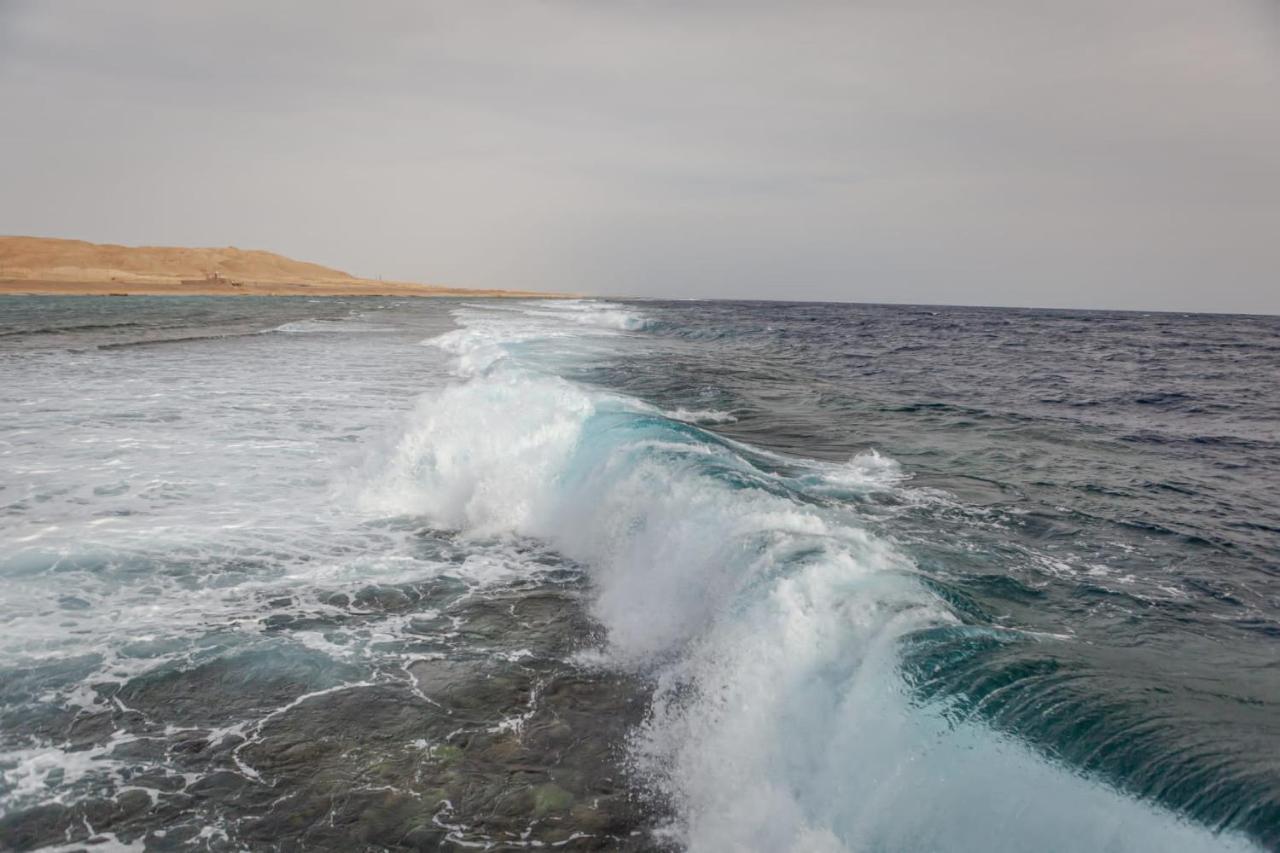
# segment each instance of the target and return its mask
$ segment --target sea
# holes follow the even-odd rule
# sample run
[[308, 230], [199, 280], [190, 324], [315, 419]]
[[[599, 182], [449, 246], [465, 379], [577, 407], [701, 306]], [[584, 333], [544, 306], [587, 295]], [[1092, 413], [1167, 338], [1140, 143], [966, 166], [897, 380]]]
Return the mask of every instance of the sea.
[[723, 301], [7, 297], [0, 301], [0, 850], [239, 850], [1000, 851], [1235, 851], [1280, 849], [1280, 317]]

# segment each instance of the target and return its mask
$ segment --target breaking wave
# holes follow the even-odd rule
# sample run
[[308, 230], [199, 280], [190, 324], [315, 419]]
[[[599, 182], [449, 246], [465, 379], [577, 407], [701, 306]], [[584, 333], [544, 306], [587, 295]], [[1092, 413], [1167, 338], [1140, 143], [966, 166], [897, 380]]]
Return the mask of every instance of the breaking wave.
[[[672, 812], [671, 840], [694, 850], [1148, 850], [1251, 849], [1243, 838], [1219, 835], [1053, 761], [1018, 739], [970, 718], [957, 721], [912, 693], [902, 674], [902, 640], [932, 630], [971, 631], [890, 539], [868, 533], [852, 507], [831, 495], [909, 490], [909, 479], [895, 461], [872, 451], [839, 464], [783, 457], [727, 440], [696, 425], [728, 421], [724, 413], [662, 412], [641, 401], [575, 383], [560, 376], [558, 359], [585, 357], [616, 335], [645, 329], [646, 318], [624, 306], [582, 301], [537, 304], [518, 310], [465, 306], [454, 313], [461, 327], [427, 342], [454, 355], [457, 381], [423, 398], [360, 496], [367, 508], [380, 513], [413, 514], [478, 537], [533, 536], [588, 568], [594, 588], [593, 614], [607, 630], [607, 646], [599, 656], [583, 656], [583, 664], [619, 667], [645, 674], [654, 685], [649, 716], [628, 743], [632, 767]], [[556, 340], [555, 357], [528, 345]]]

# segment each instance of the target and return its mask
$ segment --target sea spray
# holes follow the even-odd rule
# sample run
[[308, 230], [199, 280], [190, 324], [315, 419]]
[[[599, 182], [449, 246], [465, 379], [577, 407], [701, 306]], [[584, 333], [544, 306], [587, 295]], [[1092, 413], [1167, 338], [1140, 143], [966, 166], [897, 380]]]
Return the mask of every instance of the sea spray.
[[[1210, 835], [1162, 810], [1070, 772], [975, 720], [957, 722], [913, 698], [899, 674], [898, 641], [911, 634], [962, 620], [918, 578], [914, 564], [888, 542], [869, 534], [849, 506], [817, 498], [843, 489], [906, 489], [898, 463], [871, 451], [842, 464], [780, 459], [664, 417], [644, 403], [570, 383], [531, 350], [513, 358], [517, 346], [566, 332], [541, 308], [533, 316], [461, 314], [463, 328], [436, 342], [457, 356], [461, 383], [425, 398], [367, 500], [382, 509], [416, 514], [478, 535], [513, 534], [538, 538], [587, 568], [595, 590], [592, 611], [606, 629], [610, 665], [646, 672], [656, 683], [648, 718], [629, 739], [634, 769], [677, 815], [671, 836], [694, 850], [1062, 849], [1248, 849], [1247, 841]], [[771, 471], [753, 465], [751, 456], [772, 457]]]
[[258, 842], [333, 848], [367, 845], [729, 850], [1225, 849], [1280, 845], [1280, 785], [1274, 645], [1277, 396], [1237, 378], [1274, 372], [1280, 327], [1267, 318], [1173, 317], [972, 309], [686, 303], [213, 300], [15, 300], [0, 306], [5, 553], [0, 559], [0, 838], [19, 847]]

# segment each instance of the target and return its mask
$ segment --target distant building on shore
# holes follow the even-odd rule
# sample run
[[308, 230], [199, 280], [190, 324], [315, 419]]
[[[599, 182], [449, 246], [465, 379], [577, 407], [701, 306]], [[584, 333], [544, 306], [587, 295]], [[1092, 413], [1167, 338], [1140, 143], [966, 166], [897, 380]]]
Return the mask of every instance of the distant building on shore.
[[182, 284], [187, 285], [227, 284], [233, 287], [239, 287], [243, 286], [243, 282], [226, 278], [219, 271], [213, 271], [206, 274], [203, 279], [183, 279]]

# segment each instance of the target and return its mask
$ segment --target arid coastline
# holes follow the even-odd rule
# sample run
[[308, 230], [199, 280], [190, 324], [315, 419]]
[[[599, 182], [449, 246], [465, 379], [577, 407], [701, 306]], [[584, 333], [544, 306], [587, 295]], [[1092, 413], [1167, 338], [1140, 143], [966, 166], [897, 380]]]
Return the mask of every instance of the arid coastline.
[[0, 295], [135, 296], [337, 296], [558, 298], [571, 294], [499, 289], [476, 289], [364, 278], [336, 269], [293, 259], [271, 252], [233, 248], [136, 247], [54, 238], [0, 235]]
[[87, 296], [296, 296], [331, 297], [341, 296], [547, 298], [569, 298], [570, 294], [528, 291], [439, 287], [405, 283], [357, 280], [353, 283], [305, 282], [202, 282], [195, 284], [175, 282], [65, 281], [30, 279], [0, 279], [0, 295]]

